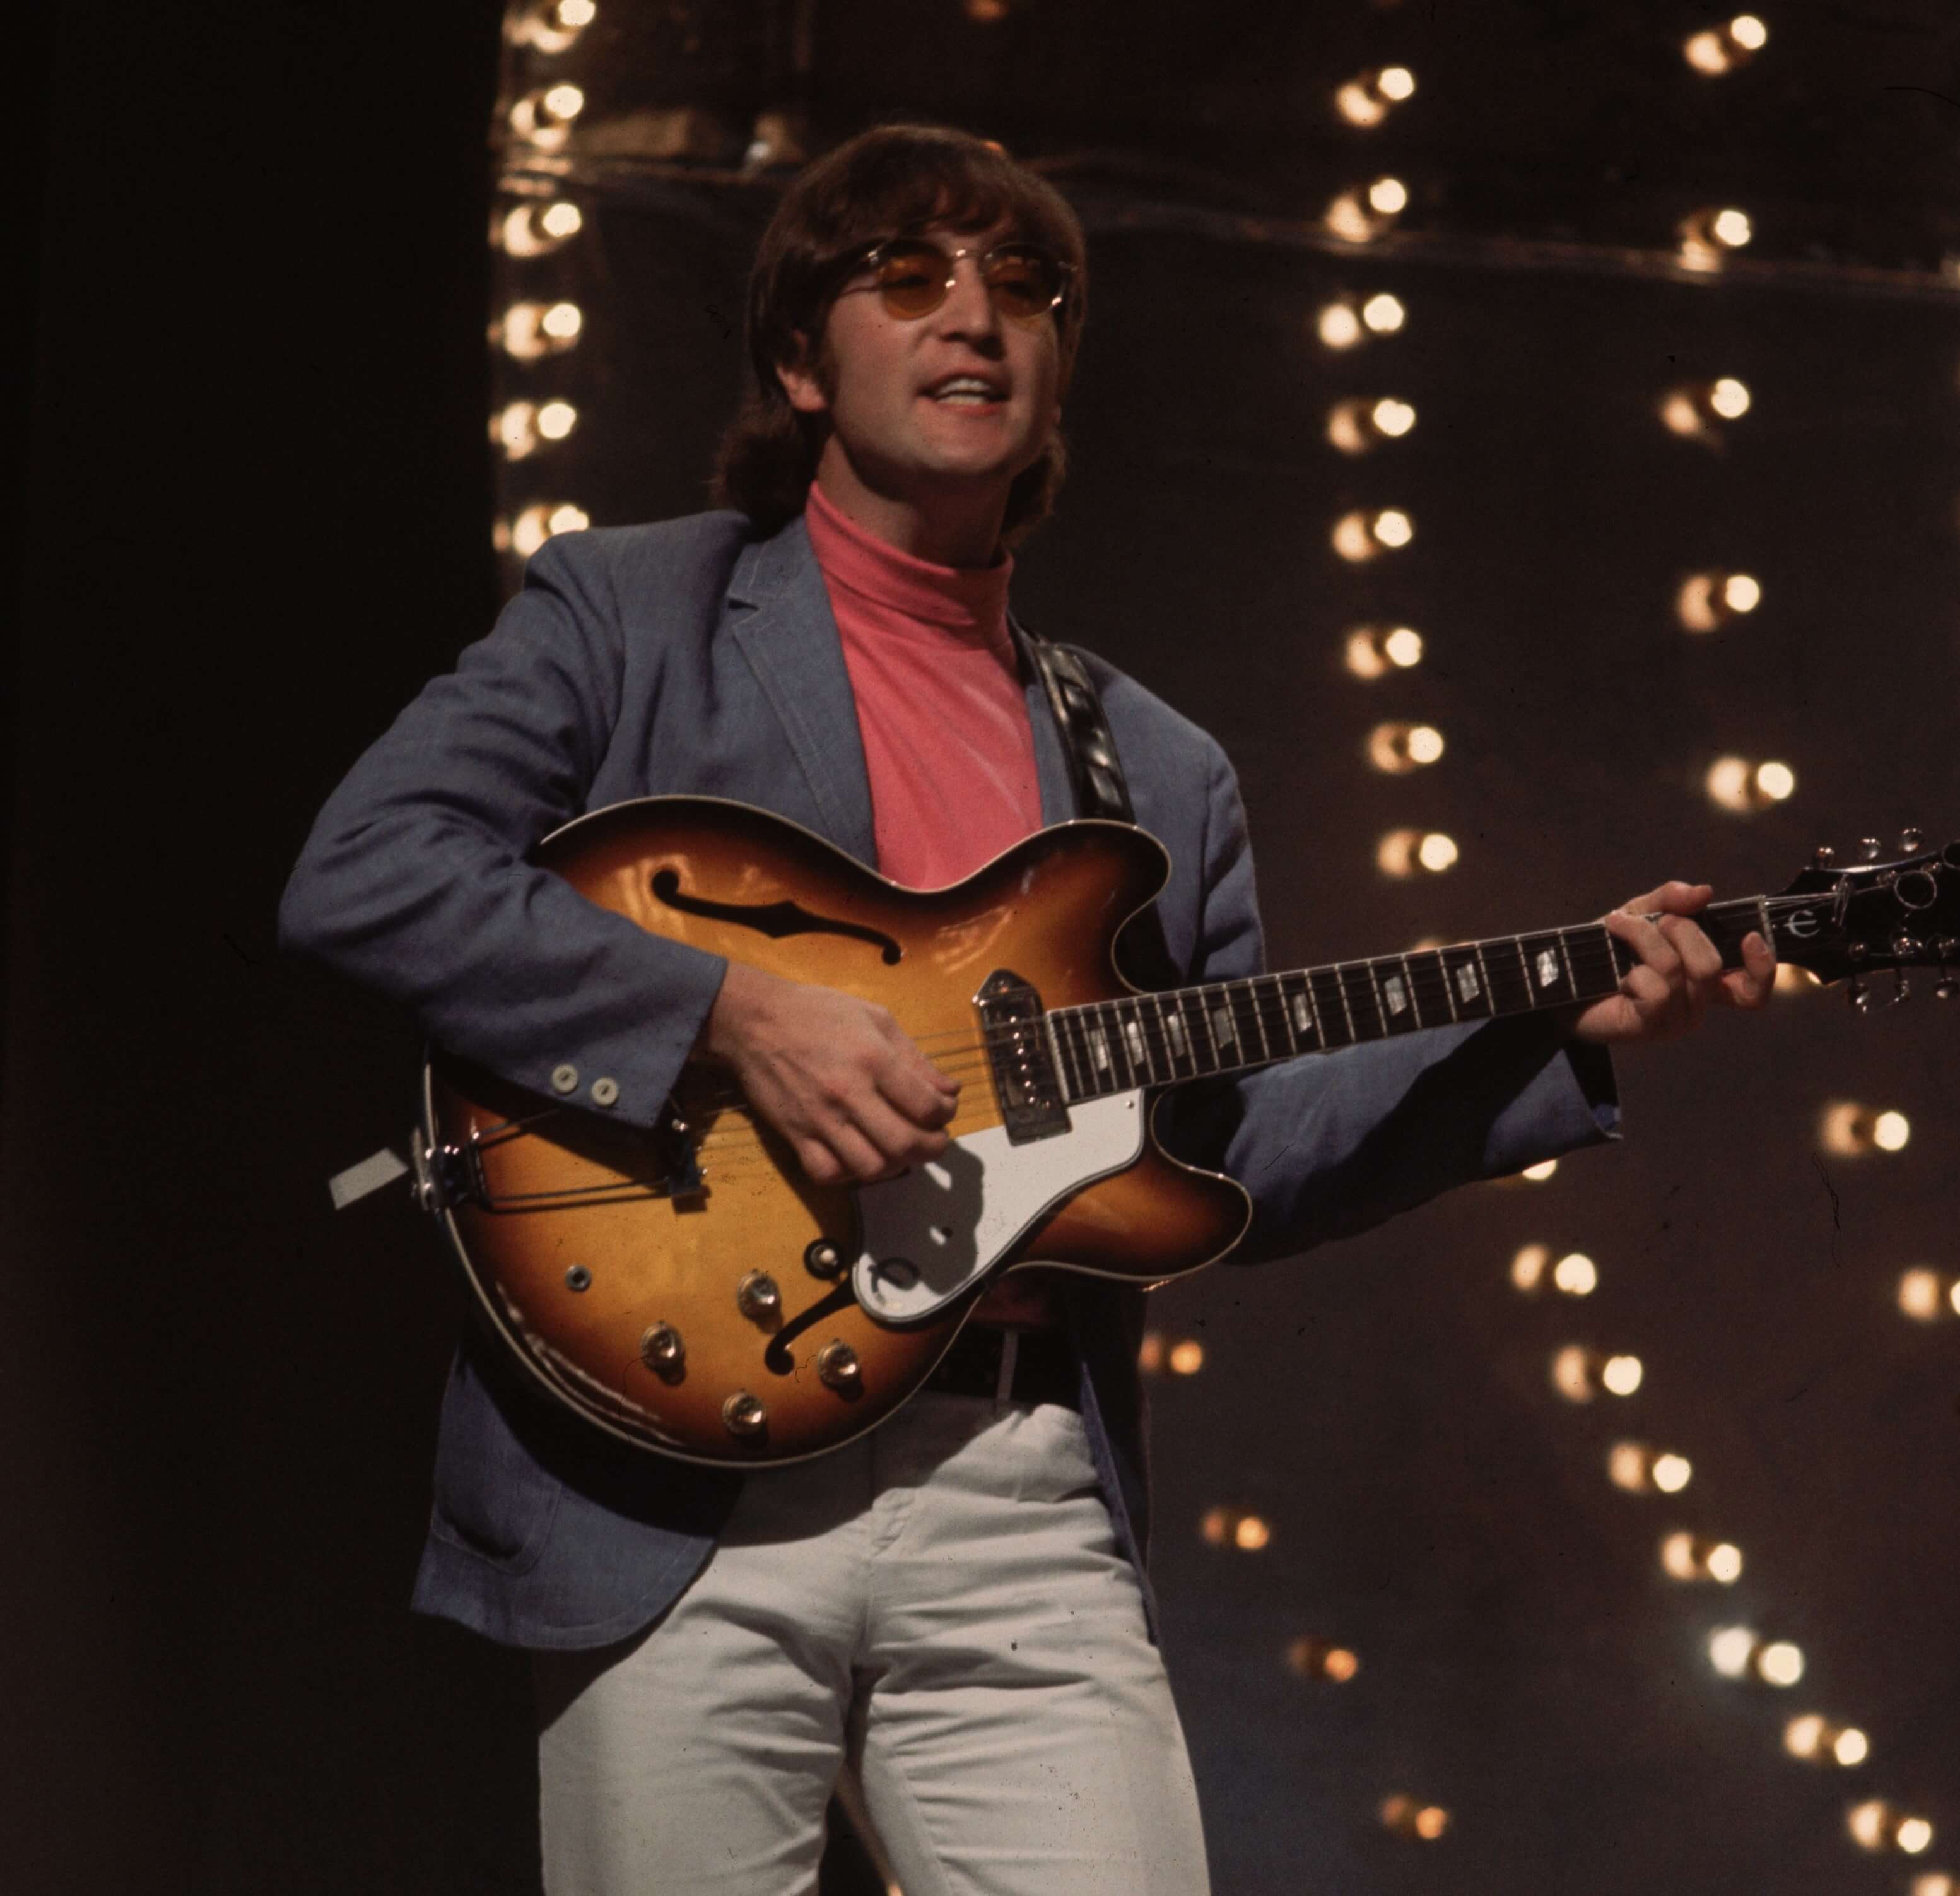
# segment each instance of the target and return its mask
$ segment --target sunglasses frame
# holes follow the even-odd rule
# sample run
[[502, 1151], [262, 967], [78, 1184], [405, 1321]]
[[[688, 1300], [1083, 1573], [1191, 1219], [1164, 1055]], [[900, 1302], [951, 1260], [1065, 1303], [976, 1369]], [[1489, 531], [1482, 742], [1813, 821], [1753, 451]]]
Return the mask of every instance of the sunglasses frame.
[[[973, 257], [978, 264], [982, 281], [998, 314], [1010, 321], [1034, 322], [1053, 314], [1064, 304], [1076, 271], [1074, 263], [1052, 254], [1042, 246], [1017, 239], [994, 244], [984, 252], [967, 245], [950, 249], [925, 236], [902, 235], [880, 240], [858, 254], [851, 266], [851, 275], [876, 269], [891, 252], [900, 247], [917, 247], [934, 252], [944, 260], [945, 271], [936, 300], [926, 308], [909, 315], [892, 308], [881, 283], [847, 284], [838, 294], [878, 293], [886, 314], [896, 320], [921, 320], [939, 310], [957, 285], [956, 266], [963, 258]], [[987, 282], [986, 272], [989, 260], [1009, 251], [1038, 256], [1057, 272], [1058, 288], [1045, 308], [1022, 314], [1002, 310], [993, 285]]]

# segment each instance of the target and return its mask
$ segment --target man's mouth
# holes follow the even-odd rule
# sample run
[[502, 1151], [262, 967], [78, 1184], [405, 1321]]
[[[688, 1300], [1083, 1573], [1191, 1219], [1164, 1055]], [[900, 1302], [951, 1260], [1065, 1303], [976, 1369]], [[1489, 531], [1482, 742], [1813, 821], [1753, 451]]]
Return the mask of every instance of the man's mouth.
[[1005, 400], [1007, 391], [998, 384], [982, 376], [958, 373], [934, 383], [924, 391], [928, 399], [953, 406], [980, 406]]

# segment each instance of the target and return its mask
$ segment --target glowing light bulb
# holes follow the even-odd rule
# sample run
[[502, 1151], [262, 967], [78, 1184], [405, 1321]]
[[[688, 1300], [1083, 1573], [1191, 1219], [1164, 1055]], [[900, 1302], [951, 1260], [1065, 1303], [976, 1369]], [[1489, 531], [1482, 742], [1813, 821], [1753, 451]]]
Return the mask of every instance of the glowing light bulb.
[[1752, 399], [1746, 385], [1734, 377], [1724, 377], [1705, 384], [1682, 384], [1665, 393], [1657, 411], [1665, 427], [1678, 435], [1713, 445], [1722, 438], [1719, 423], [1736, 421], [1749, 411]]
[[1642, 1443], [1624, 1442], [1615, 1445], [1608, 1455], [1608, 1474], [1614, 1484], [1631, 1493], [1678, 1493], [1691, 1477], [1691, 1466], [1685, 1457], [1672, 1452], [1655, 1451]]
[[1169, 1369], [1175, 1374], [1187, 1376], [1196, 1374], [1203, 1366], [1205, 1354], [1202, 1344], [1195, 1340], [1185, 1340], [1178, 1343], [1170, 1349], [1166, 1359]]
[[568, 141], [570, 126], [584, 109], [586, 97], [581, 88], [567, 81], [523, 94], [511, 106], [508, 121], [513, 134], [538, 151], [549, 153], [562, 150]]
[[1516, 1289], [1528, 1294], [1535, 1292], [1541, 1284], [1551, 1256], [1549, 1248], [1542, 1244], [1533, 1243], [1522, 1247], [1514, 1254], [1510, 1270], [1510, 1280]]
[[1930, 1322], [1940, 1316], [1943, 1302], [1941, 1280], [1937, 1272], [1920, 1267], [1907, 1270], [1900, 1278], [1897, 1294], [1898, 1306], [1903, 1314], [1919, 1322]]
[[1793, 792], [1796, 781], [1794, 772], [1787, 764], [1774, 760], [1756, 764], [1739, 757], [1726, 756], [1715, 760], [1704, 775], [1704, 786], [1710, 801], [1719, 808], [1739, 814], [1752, 814], [1787, 798]]
[[1903, 1149], [1911, 1137], [1910, 1123], [1904, 1115], [1894, 1110], [1879, 1114], [1873, 1123], [1871, 1137], [1873, 1144], [1880, 1150], [1892, 1153]]
[[1411, 405], [1391, 397], [1373, 400], [1351, 399], [1338, 403], [1329, 411], [1326, 430], [1328, 440], [1343, 452], [1354, 455], [1364, 453], [1386, 440], [1398, 438], [1408, 433], [1415, 424], [1416, 412]]
[[1722, 602], [1732, 613], [1745, 614], [1753, 612], [1761, 603], [1763, 591], [1758, 582], [1751, 575], [1739, 573], [1728, 575], [1720, 582], [1720, 594]]
[[1766, 44], [1768, 35], [1767, 27], [1758, 17], [1743, 13], [1729, 21], [1727, 34], [1737, 46], [1750, 52], [1759, 51]]
[[1747, 1627], [1737, 1626], [1718, 1628], [1710, 1635], [1707, 1648], [1711, 1664], [1720, 1675], [1734, 1680], [1745, 1677], [1757, 1648], [1756, 1635]]
[[1869, 1744], [1866, 1735], [1857, 1728], [1847, 1728], [1838, 1732], [1831, 1742], [1830, 1748], [1833, 1761], [1842, 1767], [1854, 1767], [1865, 1762], [1869, 1755]]
[[589, 517], [582, 508], [571, 502], [539, 502], [523, 508], [510, 524], [508, 532], [498, 537], [499, 550], [507, 550], [528, 559], [547, 540], [559, 534], [585, 530], [590, 525]]
[[1710, 1579], [1723, 1585], [1732, 1584], [1740, 1577], [1743, 1564], [1742, 1553], [1731, 1543], [1711, 1541], [1685, 1531], [1676, 1531], [1666, 1536], [1659, 1545], [1662, 1568], [1672, 1578], [1685, 1583]]
[[1422, 868], [1433, 873], [1442, 873], [1454, 865], [1459, 859], [1459, 848], [1452, 838], [1443, 833], [1430, 833], [1424, 836], [1416, 849], [1416, 858]]
[[1425, 1804], [1406, 1793], [1398, 1793], [1384, 1800], [1379, 1808], [1379, 1818], [1386, 1829], [1408, 1838], [1427, 1842], [1437, 1840], [1446, 1833], [1450, 1821], [1449, 1812], [1440, 1806]]
[[559, 441], [568, 436], [577, 424], [578, 412], [571, 404], [562, 400], [555, 400], [542, 404], [537, 410], [536, 423], [539, 433], [546, 440]]
[[1598, 1271], [1592, 1260], [1583, 1254], [1573, 1251], [1561, 1258], [1553, 1270], [1553, 1282], [1556, 1288], [1567, 1295], [1579, 1296], [1590, 1295], [1598, 1286]]
[[1398, 104], [1412, 96], [1416, 88], [1415, 78], [1407, 68], [1397, 65], [1382, 69], [1376, 76], [1376, 88], [1384, 97]]
[[1379, 335], [1397, 333], [1404, 327], [1406, 314], [1405, 306], [1392, 293], [1379, 292], [1369, 298], [1361, 308], [1361, 320], [1369, 330]]
[[1608, 1393], [1623, 1398], [1631, 1396], [1640, 1388], [1643, 1376], [1643, 1364], [1638, 1357], [1628, 1353], [1609, 1356], [1599, 1372], [1601, 1385]]
[[1805, 1669], [1805, 1661], [1800, 1649], [1791, 1642], [1779, 1641], [1763, 1647], [1755, 1657], [1756, 1671], [1765, 1682], [1780, 1688], [1789, 1688], [1800, 1681]]
[[1372, 767], [1387, 774], [1403, 774], [1439, 760], [1443, 754], [1445, 742], [1440, 733], [1429, 725], [1389, 721], [1375, 726], [1368, 735], [1364, 749]]
[[1376, 403], [1370, 413], [1374, 428], [1383, 436], [1395, 439], [1408, 434], [1414, 426], [1418, 416], [1413, 406], [1394, 398], [1384, 398]]
[[1707, 398], [1708, 406], [1716, 414], [1726, 419], [1736, 419], [1748, 412], [1752, 406], [1752, 396], [1746, 385], [1737, 378], [1727, 377], [1717, 379], [1711, 386]]
[[1414, 537], [1414, 525], [1409, 515], [1399, 508], [1390, 508], [1373, 511], [1357, 510], [1344, 515], [1336, 524], [1330, 538], [1338, 556], [1354, 563], [1372, 559], [1385, 550], [1396, 550], [1408, 544]]
[[1366, 625], [1349, 630], [1343, 652], [1346, 668], [1355, 677], [1372, 680], [1386, 676], [1391, 670], [1409, 668], [1421, 661], [1424, 644], [1420, 635], [1408, 627], [1385, 628]]
[[1895, 1837], [1897, 1847], [1901, 1852], [1909, 1854], [1920, 1854], [1930, 1847], [1934, 1834], [1931, 1824], [1923, 1818], [1910, 1817], [1901, 1821], [1897, 1827]]
[[510, 307], [492, 330], [493, 337], [513, 358], [529, 362], [561, 352], [576, 345], [583, 326], [583, 314], [575, 304], [562, 301], [547, 305], [534, 302], [520, 302]]
[[1677, 227], [1677, 260], [1685, 269], [1703, 273], [1721, 270], [1730, 253], [1749, 244], [1754, 236], [1752, 221], [1746, 212], [1735, 206], [1713, 206], [1697, 209], [1682, 219]]
[[1344, 349], [1353, 347], [1365, 339], [1364, 320], [1350, 304], [1335, 301], [1322, 308], [1316, 320], [1316, 330], [1322, 344], [1332, 349]]
[[1672, 1494], [1681, 1491], [1691, 1479], [1691, 1464], [1685, 1457], [1671, 1452], [1656, 1456], [1649, 1473], [1653, 1487], [1660, 1493]]
[[1287, 1651], [1288, 1668], [1301, 1677], [1326, 1680], [1335, 1684], [1345, 1684], [1357, 1675], [1361, 1665], [1357, 1655], [1348, 1649], [1324, 1639], [1305, 1636], [1292, 1641]]
[[1723, 27], [1699, 30], [1691, 35], [1683, 44], [1683, 56], [1691, 69], [1707, 77], [1720, 77], [1745, 63], [1768, 43], [1768, 28], [1758, 15], [1739, 14]]
[[559, 199], [549, 202], [526, 202], [503, 213], [495, 228], [495, 238], [507, 253], [517, 257], [534, 257], [551, 253], [577, 234], [583, 226], [583, 215], [576, 204]]
[[1523, 1169], [1518, 1175], [1522, 1179], [1532, 1182], [1542, 1182], [1552, 1177], [1557, 1171], [1558, 1160], [1548, 1159]]
[[1164, 1339], [1161, 1332], [1152, 1330], [1144, 1332], [1140, 1341], [1137, 1363], [1141, 1372], [1147, 1374], [1156, 1374], [1164, 1367], [1165, 1349]]
[[1408, 192], [1401, 180], [1392, 176], [1385, 176], [1373, 181], [1367, 188], [1367, 197], [1370, 208], [1382, 216], [1392, 217], [1400, 215], [1408, 206]]
[[1271, 1526], [1260, 1516], [1241, 1509], [1221, 1506], [1208, 1509], [1201, 1524], [1201, 1537], [1210, 1544], [1249, 1551], [1261, 1550], [1271, 1542]]

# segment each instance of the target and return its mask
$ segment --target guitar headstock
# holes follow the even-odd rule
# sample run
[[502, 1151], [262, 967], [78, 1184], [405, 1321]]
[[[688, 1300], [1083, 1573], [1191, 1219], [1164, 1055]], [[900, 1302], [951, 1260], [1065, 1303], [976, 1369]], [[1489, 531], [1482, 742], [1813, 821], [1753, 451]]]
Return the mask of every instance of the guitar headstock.
[[1849, 980], [1853, 1005], [1866, 1005], [1869, 976], [1891, 970], [1898, 979], [1894, 999], [1905, 998], [1907, 969], [1930, 967], [1940, 971], [1936, 992], [1942, 999], [1960, 996], [1960, 840], [1937, 849], [1923, 849], [1920, 831], [1908, 828], [1900, 838], [1898, 856], [1882, 861], [1882, 844], [1869, 837], [1860, 844], [1857, 862], [1841, 865], [1828, 847], [1780, 895], [1768, 899], [1778, 958], [1806, 968], [1825, 983]]

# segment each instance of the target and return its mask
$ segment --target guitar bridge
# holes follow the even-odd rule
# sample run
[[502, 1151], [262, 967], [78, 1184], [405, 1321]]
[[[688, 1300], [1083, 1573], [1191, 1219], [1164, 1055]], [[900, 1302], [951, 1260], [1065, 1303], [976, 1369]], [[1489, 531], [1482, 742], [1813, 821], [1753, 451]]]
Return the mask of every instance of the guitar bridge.
[[993, 972], [975, 997], [990, 1071], [1010, 1143], [1017, 1145], [1067, 1133], [1071, 1126], [1039, 993], [1011, 970]]

